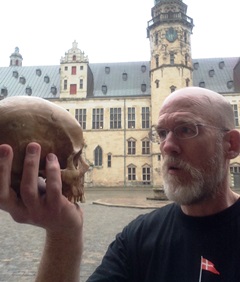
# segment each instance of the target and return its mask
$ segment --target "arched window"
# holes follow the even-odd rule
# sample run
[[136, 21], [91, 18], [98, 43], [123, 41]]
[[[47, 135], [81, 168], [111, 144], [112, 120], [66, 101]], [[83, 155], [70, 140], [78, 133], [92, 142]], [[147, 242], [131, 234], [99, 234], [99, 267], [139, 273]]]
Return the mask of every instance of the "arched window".
[[98, 145], [94, 151], [94, 165], [97, 166], [102, 166], [102, 148], [99, 146]]

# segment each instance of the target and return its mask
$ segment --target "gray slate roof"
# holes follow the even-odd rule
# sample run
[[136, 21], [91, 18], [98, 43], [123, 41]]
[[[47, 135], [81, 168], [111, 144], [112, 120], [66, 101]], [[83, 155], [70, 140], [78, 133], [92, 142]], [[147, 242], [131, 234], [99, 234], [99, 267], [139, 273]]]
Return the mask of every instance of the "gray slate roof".
[[[150, 80], [149, 72], [150, 68], [150, 61], [142, 61], [140, 62], [110, 63], [103, 63], [89, 64], [89, 66], [92, 71], [94, 79], [94, 88], [93, 97], [133, 97], [151, 95]], [[0, 67], [0, 91], [4, 88], [6, 88], [9, 96], [29, 95], [25, 92], [27, 87], [31, 87], [33, 96], [41, 97], [47, 99], [55, 99], [60, 97], [60, 66], [25, 66], [12, 67]], [[233, 70], [235, 66], [239, 61], [239, 57], [234, 57], [230, 58], [221, 58], [199, 59], [194, 59], [193, 62], [194, 69], [193, 74], [193, 86], [199, 86], [204, 83], [206, 88], [207, 88], [220, 93], [234, 93], [235, 91], [233, 83], [231, 88], [231, 81], [233, 81]], [[105, 95], [102, 91], [102, 85], [107, 85], [107, 92]], [[55, 86], [57, 90], [56, 94], [51, 93], [51, 86]], [[21, 84], [19, 81], [22, 75], [26, 80], [25, 84]], [[146, 91], [142, 92], [141, 85], [146, 83]], [[12, 75], [14, 71], [18, 71], [18, 79]], [[45, 75], [49, 77], [49, 83], [46, 83], [44, 79]], [[106, 74], [105, 67], [109, 67], [110, 72]], [[41, 69], [41, 75], [37, 75], [36, 70]], [[127, 80], [123, 80], [123, 73], [127, 75]], [[142, 72], [142, 66], [146, 66], [146, 71]]]
[[240, 58], [238, 57], [231, 57], [227, 58], [221, 58], [199, 59], [194, 59], [193, 62], [194, 71], [193, 72], [193, 86], [202, 86], [199, 84], [205, 82], [205, 88], [212, 90], [221, 94], [229, 93], [234, 93], [235, 91], [233, 83], [233, 70]]
[[[94, 64], [90, 64], [94, 79], [94, 97], [107, 96], [115, 96], [113, 97], [122, 96], [137, 96], [150, 95], [150, 77], [149, 79], [150, 61], [144, 61], [142, 62], [137, 62], [115, 63], [111, 63], [107, 64], [105, 63]], [[107, 94], [105, 96], [102, 92], [102, 85], [106, 85], [108, 90]], [[141, 85], [146, 83], [146, 91], [141, 91]], [[109, 67], [109, 74], [105, 72], [105, 67]], [[125, 80], [123, 80], [123, 74], [128, 78]], [[145, 71], [142, 71], [142, 66], [146, 67]]]
[[[59, 70], [60, 66], [27, 66], [25, 67], [15, 66], [0, 68], [0, 86], [1, 90], [4, 86], [8, 91], [8, 96], [17, 96], [26, 95], [26, 88], [31, 86], [32, 92], [32, 96], [42, 97], [48, 99], [52, 98], [59, 97], [60, 89], [60, 77]], [[57, 94], [53, 95], [51, 92], [51, 87], [54, 86], [57, 88]], [[20, 83], [20, 77], [25, 77], [25, 84]], [[49, 83], [44, 82], [44, 77], [49, 76]], [[35, 73], [37, 69], [41, 70], [41, 74], [40, 76]], [[13, 76], [14, 71], [18, 73], [18, 77], [17, 78]]]

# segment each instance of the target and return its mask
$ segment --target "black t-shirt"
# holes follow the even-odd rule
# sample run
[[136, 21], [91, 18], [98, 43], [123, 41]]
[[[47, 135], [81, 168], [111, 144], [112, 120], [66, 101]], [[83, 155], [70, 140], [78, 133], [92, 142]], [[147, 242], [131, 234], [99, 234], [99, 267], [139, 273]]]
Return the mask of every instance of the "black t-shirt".
[[101, 264], [89, 279], [88, 282], [100, 281], [123, 282], [121, 281], [138, 282], [150, 282], [154, 281], [169, 282], [212, 282], [216, 281], [233, 282], [240, 282], [240, 200], [232, 206], [222, 212], [215, 215], [204, 217], [196, 217], [186, 216], [177, 204], [171, 204], [147, 214], [140, 216], [123, 229], [121, 233], [116, 236], [116, 240], [110, 245], [106, 254]]

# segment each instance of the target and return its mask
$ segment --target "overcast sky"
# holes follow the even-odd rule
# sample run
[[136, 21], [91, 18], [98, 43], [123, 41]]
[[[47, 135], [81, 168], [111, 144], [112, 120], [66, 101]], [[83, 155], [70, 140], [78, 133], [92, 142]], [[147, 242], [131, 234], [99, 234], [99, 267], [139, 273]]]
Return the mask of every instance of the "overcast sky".
[[[151, 19], [151, 9], [154, 4], [154, 0], [73, 0], [62, 1], [44, 0], [39, 1], [35, 0], [9, 1], [1, 1], [0, 6], [1, 13], [0, 20], [1, 33], [0, 38], [0, 67], [9, 66], [9, 56], [14, 52], [15, 47], [19, 47], [20, 52], [23, 57], [23, 66], [38, 65], [59, 65], [61, 57], [71, 48], [74, 40], [78, 41], [78, 47], [88, 55], [90, 63], [107, 62], [146, 61], [150, 60], [150, 45], [146, 35], [147, 22]], [[240, 44], [237, 20], [239, 16], [238, 1], [234, 0], [223, 1], [215, 0], [182, 0], [188, 7], [187, 15], [194, 19], [194, 26], [192, 40], [192, 58], [223, 57], [229, 57], [240, 56]]]

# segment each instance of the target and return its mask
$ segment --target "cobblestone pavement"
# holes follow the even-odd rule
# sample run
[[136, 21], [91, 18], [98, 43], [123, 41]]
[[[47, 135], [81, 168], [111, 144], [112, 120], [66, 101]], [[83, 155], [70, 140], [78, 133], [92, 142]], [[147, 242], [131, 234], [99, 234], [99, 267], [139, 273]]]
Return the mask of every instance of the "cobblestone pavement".
[[[138, 215], [149, 212], [153, 209], [165, 204], [166, 202], [147, 200], [148, 197], [152, 197], [152, 189], [107, 189], [93, 190], [89, 187], [86, 191], [87, 202], [81, 205], [84, 212], [84, 251], [81, 272], [81, 282], [85, 282], [90, 275], [99, 264], [109, 244], [114, 238], [117, 233], [121, 231], [124, 226]], [[7, 213], [0, 211], [0, 282], [28, 282], [33, 281], [37, 270], [44, 241], [45, 232], [42, 229], [28, 225], [19, 224], [15, 223]]]

